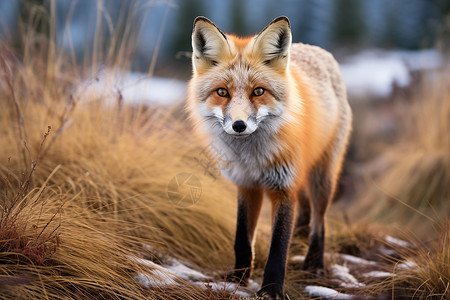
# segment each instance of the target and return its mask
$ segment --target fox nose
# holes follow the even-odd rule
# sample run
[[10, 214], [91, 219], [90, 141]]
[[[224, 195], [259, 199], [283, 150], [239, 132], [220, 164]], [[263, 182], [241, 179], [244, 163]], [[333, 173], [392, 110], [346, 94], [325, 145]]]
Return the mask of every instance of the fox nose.
[[240, 133], [244, 131], [245, 131], [246, 127], [246, 123], [244, 121], [240, 120], [236, 121], [232, 124], [232, 126], [233, 130], [238, 133]]

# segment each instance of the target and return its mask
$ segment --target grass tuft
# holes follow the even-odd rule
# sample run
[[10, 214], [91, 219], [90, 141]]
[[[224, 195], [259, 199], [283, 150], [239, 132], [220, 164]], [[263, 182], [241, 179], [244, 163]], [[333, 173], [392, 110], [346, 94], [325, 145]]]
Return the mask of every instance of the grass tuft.
[[398, 142], [389, 148], [378, 161], [376, 171], [365, 175], [367, 182], [359, 196], [362, 201], [358, 201], [357, 208], [357, 214], [380, 221], [404, 227], [414, 228], [414, 234], [428, 239], [432, 237], [430, 234], [442, 232], [439, 224], [444, 224], [450, 214], [450, 185], [450, 116], [450, 90], [446, 84], [449, 76], [446, 72], [434, 76], [435, 81], [422, 83], [414, 98], [405, 103], [400, 107], [402, 112], [400, 121], [404, 128]]

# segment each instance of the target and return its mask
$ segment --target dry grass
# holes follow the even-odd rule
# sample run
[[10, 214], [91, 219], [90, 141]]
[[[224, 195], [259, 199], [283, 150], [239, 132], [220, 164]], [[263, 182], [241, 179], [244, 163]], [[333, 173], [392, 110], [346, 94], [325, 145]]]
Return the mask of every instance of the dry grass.
[[450, 90], [447, 84], [449, 76], [447, 72], [433, 76], [434, 81], [423, 83], [420, 88], [416, 91], [414, 99], [410, 99], [399, 108], [402, 112], [400, 122], [404, 125], [399, 141], [390, 145], [381, 157], [377, 160], [378, 164], [374, 172], [366, 174], [366, 183], [359, 197], [361, 200], [358, 209], [358, 213], [364, 212], [364, 216], [380, 221], [398, 225], [404, 228], [411, 228], [415, 235], [429, 239], [441, 232], [440, 224], [445, 223], [450, 213], [450, 167]]
[[[381, 146], [384, 150], [362, 174], [365, 180], [357, 197], [358, 202], [349, 214], [359, 215], [361, 219], [373, 221], [390, 225], [390, 233], [410, 240], [416, 247], [412, 249], [396, 248], [396, 257], [389, 258], [384, 268], [397, 275], [384, 281], [370, 285], [367, 293], [376, 295], [384, 294], [394, 298], [443, 299], [450, 297], [449, 284], [450, 280], [449, 273], [450, 267], [448, 222], [450, 213], [450, 90], [447, 83], [449, 78], [448, 70], [443, 70], [429, 77], [430, 81], [424, 81], [414, 89], [413, 97], [396, 104], [397, 121], [401, 126], [396, 133], [398, 137]], [[400, 264], [405, 260], [415, 262], [414, 268], [398, 268], [396, 264]], [[357, 147], [365, 147], [360, 143]], [[387, 232], [385, 227], [381, 232]]]
[[[45, 88], [37, 78], [19, 66], [16, 73], [6, 74], [21, 93], [16, 96], [23, 118], [23, 124], [18, 125], [16, 110], [11, 93], [2, 89], [0, 116], [3, 133], [0, 158], [0, 172], [2, 179], [2, 211], [10, 217], [2, 219], [0, 226], [1, 272], [4, 279], [0, 285], [9, 287], [7, 297], [20, 295], [27, 299], [37, 298], [92, 297], [143, 299], [159, 295], [159, 291], [150, 291], [138, 285], [132, 277], [138, 272], [144, 272], [145, 268], [128, 259], [129, 255], [142, 256], [144, 243], [163, 253], [183, 259], [198, 267], [225, 270], [232, 260], [233, 223], [235, 214], [234, 187], [219, 179], [215, 182], [192, 158], [203, 148], [184, 137], [190, 134], [184, 123], [174, 117], [179, 107], [170, 112], [155, 108], [140, 110], [124, 106], [120, 111], [103, 107], [100, 103], [65, 95], [68, 86], [54, 84], [52, 94], [42, 101], [31, 96], [45, 94]], [[167, 186], [170, 179], [181, 172], [190, 172], [198, 177], [202, 185], [202, 196], [197, 203], [189, 207], [178, 207], [167, 198]], [[204, 296], [198, 288], [189, 288], [183, 293], [178, 291], [180, 298]], [[23, 162], [21, 158], [22, 142], [18, 137], [18, 129], [23, 131], [27, 146]], [[41, 148], [43, 132], [49, 125], [53, 127]], [[15, 284], [17, 278], [26, 278], [24, 285]], [[36, 166], [32, 171], [28, 166], [32, 158]], [[70, 99], [77, 103], [77, 108], [66, 109], [73, 104]], [[61, 122], [65, 117], [71, 122]]]
[[391, 258], [389, 263], [385, 265], [386, 270], [390, 270], [395, 275], [384, 281], [373, 283], [366, 292], [375, 295], [384, 294], [396, 299], [448, 299], [450, 296], [450, 231], [447, 223], [438, 240], [425, 245], [421, 240], [415, 240], [416, 248], [412, 249], [408, 248], [396, 249], [403, 258], [400, 260]]

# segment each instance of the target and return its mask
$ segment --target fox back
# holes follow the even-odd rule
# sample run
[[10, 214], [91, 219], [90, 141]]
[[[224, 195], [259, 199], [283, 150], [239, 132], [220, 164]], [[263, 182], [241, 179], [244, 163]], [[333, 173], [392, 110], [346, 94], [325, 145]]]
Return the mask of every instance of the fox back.
[[[260, 206], [259, 202], [265, 192], [273, 202], [274, 229], [272, 242], [278, 230], [287, 230], [277, 227], [277, 218], [297, 219], [297, 226], [307, 226], [310, 239], [310, 246], [304, 268], [314, 272], [323, 268], [323, 217], [334, 191], [351, 128], [351, 111], [347, 101], [346, 92], [337, 63], [331, 54], [320, 48], [299, 43], [293, 45], [289, 20], [285, 17], [276, 18], [257, 35], [245, 38], [223, 33], [215, 24], [203, 17], [195, 19], [192, 37], [192, 48], [193, 75], [189, 84], [187, 108], [196, 128], [220, 154], [218, 161], [222, 174], [238, 186], [238, 218], [236, 244], [238, 244], [239, 230], [245, 230], [251, 242]], [[271, 296], [280, 294], [282, 289], [264, 288], [264, 284], [279, 286], [279, 279], [273, 279], [272, 272], [284, 277], [284, 269], [275, 271], [269, 254], [261, 293], [266, 292]], [[245, 267], [247, 271], [236, 274], [248, 277], [252, 265], [240, 259], [236, 249], [243, 245], [235, 245], [236, 267]], [[283, 224], [288, 228], [286, 249], [289, 242], [292, 224]], [[239, 229], [240, 211], [247, 227]], [[251, 203], [257, 203], [254, 209], [257, 213], [248, 213]], [[282, 212], [285, 203], [290, 211], [300, 211], [296, 213]], [[285, 256], [278, 262], [285, 265]]]

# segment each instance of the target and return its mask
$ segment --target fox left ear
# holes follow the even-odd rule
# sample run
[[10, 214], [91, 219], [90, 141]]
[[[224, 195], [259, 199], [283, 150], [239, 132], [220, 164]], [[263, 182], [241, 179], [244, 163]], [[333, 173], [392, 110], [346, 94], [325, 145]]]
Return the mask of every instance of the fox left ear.
[[275, 19], [260, 32], [255, 38], [253, 49], [253, 53], [261, 58], [265, 64], [280, 68], [286, 68], [289, 60], [289, 52], [292, 41], [291, 29], [289, 20], [286, 16], [282, 16]]
[[194, 70], [196, 72], [201, 72], [217, 64], [226, 58], [230, 53], [230, 47], [226, 35], [210, 20], [201, 16], [195, 19], [192, 37], [193, 56], [192, 59]]

